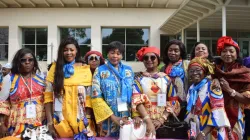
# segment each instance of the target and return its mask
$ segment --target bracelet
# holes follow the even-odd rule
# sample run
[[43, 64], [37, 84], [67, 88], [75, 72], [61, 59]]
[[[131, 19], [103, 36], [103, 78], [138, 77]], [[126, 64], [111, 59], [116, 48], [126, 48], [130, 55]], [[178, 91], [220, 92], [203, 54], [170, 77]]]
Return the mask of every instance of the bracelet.
[[91, 119], [91, 115], [86, 115], [87, 120], [88, 119]]
[[201, 133], [204, 138], [206, 135], [203, 131], [202, 131], [199, 132]]
[[230, 94], [231, 97], [235, 97], [237, 93], [236, 92], [234, 89]]
[[150, 119], [149, 115], [147, 115], [142, 119], [145, 121], [148, 119]]

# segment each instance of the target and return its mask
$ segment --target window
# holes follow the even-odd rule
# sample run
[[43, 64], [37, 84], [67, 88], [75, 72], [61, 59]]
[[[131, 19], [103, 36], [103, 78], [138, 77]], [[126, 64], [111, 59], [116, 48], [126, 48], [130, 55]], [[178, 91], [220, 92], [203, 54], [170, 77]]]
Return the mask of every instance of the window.
[[80, 49], [80, 53], [82, 57], [89, 51], [90, 51], [91, 41], [91, 29], [89, 28], [60, 28], [60, 33], [61, 37], [60, 35], [61, 40], [65, 38], [71, 36], [69, 37], [74, 37], [78, 42]]
[[22, 37], [22, 47], [28, 48], [33, 51], [35, 55], [37, 60], [40, 61], [47, 61], [47, 28], [23, 28]]
[[7, 60], [8, 58], [8, 28], [0, 28], [0, 60]]
[[106, 46], [113, 41], [119, 41], [124, 44], [125, 48], [125, 52], [123, 56], [123, 60], [128, 61], [136, 61], [136, 54], [138, 50], [142, 47], [148, 46], [149, 42], [149, 29], [147, 28], [102, 28], [102, 52], [104, 57], [107, 57]]

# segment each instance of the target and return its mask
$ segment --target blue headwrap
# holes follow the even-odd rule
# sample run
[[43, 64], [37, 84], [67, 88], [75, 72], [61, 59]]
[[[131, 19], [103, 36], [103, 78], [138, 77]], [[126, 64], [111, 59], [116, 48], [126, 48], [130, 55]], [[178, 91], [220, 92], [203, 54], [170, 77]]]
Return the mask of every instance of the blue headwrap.
[[123, 102], [127, 102], [129, 104], [131, 103], [132, 93], [131, 85], [129, 85], [129, 81], [128, 83], [126, 76], [125, 75], [125, 69], [124, 65], [120, 62], [118, 67], [119, 71], [118, 73], [117, 69], [114, 68], [112, 64], [108, 61], [108, 63], [107, 64], [110, 69], [110, 70], [114, 72], [115, 76], [117, 76], [118, 80], [120, 80], [121, 90], [120, 89], [121, 95], [121, 99]]
[[192, 108], [193, 104], [194, 106], [198, 97], [198, 92], [200, 89], [201, 88], [207, 83], [208, 79], [206, 78], [205, 77], [202, 81], [191, 89], [189, 89], [189, 95], [190, 95], [187, 106], [187, 111], [190, 112]]
[[72, 74], [73, 76], [74, 72], [74, 66], [73, 65], [75, 64], [75, 60], [69, 63], [64, 64], [63, 69], [65, 79], [66, 78], [70, 78]]

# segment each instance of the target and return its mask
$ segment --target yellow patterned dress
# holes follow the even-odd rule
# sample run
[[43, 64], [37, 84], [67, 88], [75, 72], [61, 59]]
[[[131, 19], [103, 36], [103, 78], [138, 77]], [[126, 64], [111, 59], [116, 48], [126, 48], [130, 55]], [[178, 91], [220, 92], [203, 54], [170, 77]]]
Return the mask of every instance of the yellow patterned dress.
[[[80, 104], [78, 97], [78, 90], [79, 86], [90, 86], [91, 84], [92, 79], [92, 75], [88, 64], [84, 66], [74, 66], [74, 74], [69, 78], [64, 78], [64, 92], [62, 96], [62, 111], [54, 111], [54, 115], [55, 119], [54, 120], [55, 128], [60, 137], [72, 137], [85, 129], [85, 126], [83, 121], [81, 118], [81, 112], [82, 112], [81, 108], [85, 109], [84, 108], [84, 105]], [[55, 69], [56, 64], [53, 64], [50, 70], [46, 79], [47, 81], [47, 87], [45, 92], [44, 93], [45, 103], [54, 102], [53, 91], [52, 84], [53, 86]]]

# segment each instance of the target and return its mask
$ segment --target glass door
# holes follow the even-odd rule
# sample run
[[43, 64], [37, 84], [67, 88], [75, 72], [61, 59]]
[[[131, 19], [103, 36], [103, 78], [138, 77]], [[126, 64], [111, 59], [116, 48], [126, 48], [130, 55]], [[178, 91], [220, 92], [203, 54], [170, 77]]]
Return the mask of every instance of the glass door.
[[240, 49], [240, 56], [244, 58], [244, 57], [248, 57], [249, 56], [250, 46], [250, 40], [241, 40], [239, 41]]

